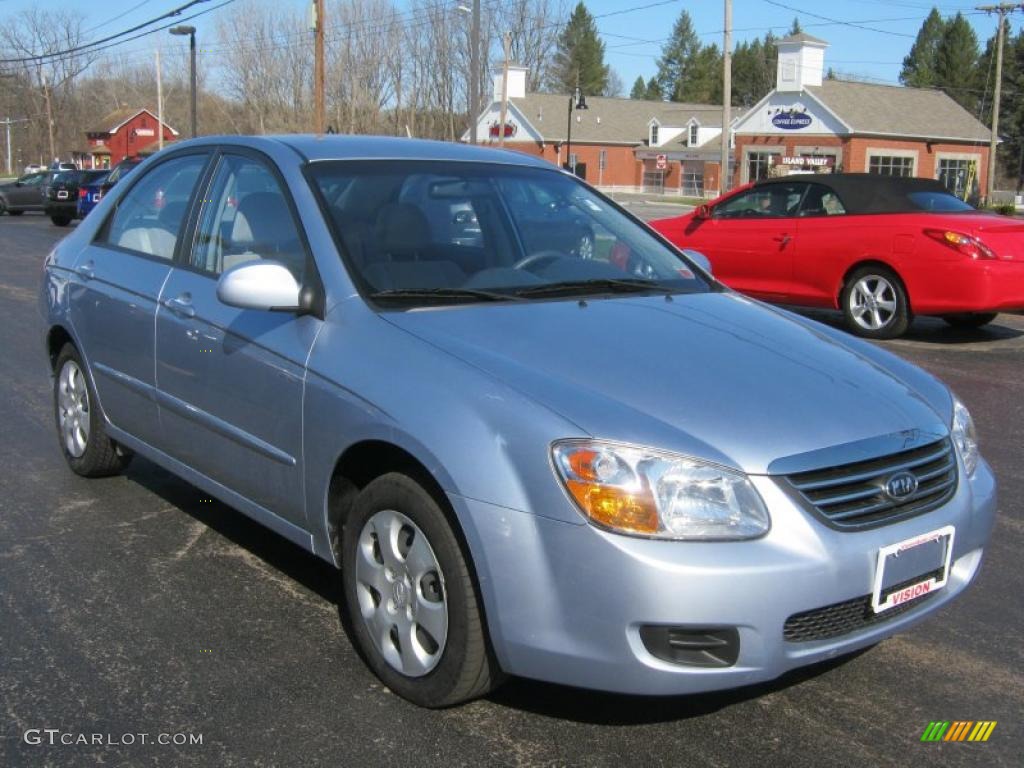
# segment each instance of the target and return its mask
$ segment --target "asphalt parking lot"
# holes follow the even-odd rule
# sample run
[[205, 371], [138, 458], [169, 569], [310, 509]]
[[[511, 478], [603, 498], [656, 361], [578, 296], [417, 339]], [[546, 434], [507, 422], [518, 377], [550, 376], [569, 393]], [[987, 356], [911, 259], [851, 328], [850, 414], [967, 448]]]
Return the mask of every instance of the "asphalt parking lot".
[[[338, 622], [337, 578], [331, 568], [148, 462], [137, 458], [124, 476], [88, 482], [66, 469], [55, 438], [36, 292], [43, 256], [65, 232], [42, 216], [0, 217], [0, 513], [0, 697], [3, 713], [0, 765], [288, 765], [733, 766], [1020, 766], [1024, 760], [1024, 670], [1021, 551], [1024, 547], [1024, 473], [1020, 462], [1024, 429], [1024, 316], [1002, 315], [988, 329], [955, 332], [936, 320], [917, 320], [908, 336], [885, 346], [947, 380], [973, 410], [983, 449], [1001, 484], [999, 520], [980, 575], [971, 590], [920, 626], [858, 655], [794, 673], [774, 683], [727, 693], [666, 699], [611, 696], [514, 679], [486, 699], [446, 711], [421, 711], [386, 691], [362, 664]], [[33, 745], [24, 740], [29, 729], [56, 729], [69, 734], [148, 734], [202, 734], [202, 744]], [[921, 732], [931, 720], [997, 720], [988, 743], [920, 743]]]

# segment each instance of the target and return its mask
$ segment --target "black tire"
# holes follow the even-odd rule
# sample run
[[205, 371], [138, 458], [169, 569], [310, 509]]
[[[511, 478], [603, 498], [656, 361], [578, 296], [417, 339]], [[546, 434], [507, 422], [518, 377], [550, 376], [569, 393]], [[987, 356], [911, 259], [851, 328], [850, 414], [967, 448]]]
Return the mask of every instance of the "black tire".
[[998, 313], [965, 313], [943, 316], [943, 320], [952, 327], [963, 329], [975, 329], [980, 328], [992, 322], [998, 315]]
[[0, 197], [0, 216], [7, 211], [7, 203], [6, 198]]
[[[902, 335], [908, 328], [912, 319], [909, 303], [904, 285], [894, 272], [884, 266], [868, 265], [856, 270], [850, 274], [843, 287], [840, 297], [840, 303], [848, 329], [857, 336], [874, 339], [891, 339]], [[877, 288], [882, 294], [875, 298], [877, 305], [873, 308], [865, 307], [866, 295], [860, 290], [863, 285], [873, 296]]]
[[61, 216], [55, 215], [51, 217], [52, 223], [57, 226], [64, 227], [69, 225], [72, 219], [68, 216]]
[[[77, 350], [72, 344], [68, 343], [60, 351], [54, 367], [54, 414], [59, 442], [64, 457], [72, 471], [84, 477], [102, 477], [116, 474], [123, 470], [131, 461], [133, 454], [110, 439], [104, 431], [104, 420], [97, 406], [98, 402], [92, 382]], [[84, 450], [77, 456], [69, 446], [62, 424], [61, 390], [64, 384], [62, 373], [69, 362], [78, 368], [84, 384], [85, 408], [83, 415], [87, 416], [88, 432], [84, 440]]]
[[7, 211], [10, 216], [19, 216], [23, 215], [24, 211], [22, 210], [9, 210]]
[[[452, 706], [484, 695], [500, 682], [501, 673], [490, 649], [485, 630], [482, 611], [472, 575], [449, 520], [434, 498], [409, 476], [390, 472], [372, 481], [357, 496], [341, 530], [342, 588], [351, 631], [363, 659], [383, 683], [395, 693], [420, 706], [435, 708]], [[391, 665], [374, 643], [359, 599], [356, 558], [365, 556], [360, 552], [360, 538], [367, 523], [375, 514], [393, 510], [414, 523], [423, 533], [441, 571], [442, 589], [447, 609], [447, 636], [435, 666], [421, 676], [409, 676]], [[379, 603], [374, 610], [384, 610]]]

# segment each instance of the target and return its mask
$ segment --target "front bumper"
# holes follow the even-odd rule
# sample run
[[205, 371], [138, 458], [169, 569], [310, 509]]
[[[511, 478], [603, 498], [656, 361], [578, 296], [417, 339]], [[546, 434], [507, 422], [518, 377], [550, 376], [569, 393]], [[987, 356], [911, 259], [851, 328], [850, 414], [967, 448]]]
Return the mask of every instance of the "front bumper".
[[[848, 532], [829, 529], [794, 504], [772, 478], [753, 478], [772, 515], [772, 530], [763, 538], [749, 542], [717, 543], [655, 541], [612, 534], [585, 524], [575, 525], [452, 495], [473, 554], [492, 640], [500, 664], [508, 673], [574, 686], [634, 694], [680, 694], [731, 688], [774, 679], [788, 670], [858, 650], [898, 632], [945, 605], [968, 586], [978, 570], [995, 515], [997, 489], [989, 467], [982, 461], [972, 481], [962, 481], [955, 495], [946, 505], [918, 517], [868, 531]], [[789, 616], [870, 594], [878, 548], [947, 525], [956, 527], [952, 570], [947, 586], [910, 610], [850, 634], [819, 641], [787, 642], [782, 629]], [[686, 666], [660, 660], [649, 653], [639, 635], [644, 624], [695, 628], [736, 627], [740, 638], [739, 656], [732, 666], [721, 668]]]

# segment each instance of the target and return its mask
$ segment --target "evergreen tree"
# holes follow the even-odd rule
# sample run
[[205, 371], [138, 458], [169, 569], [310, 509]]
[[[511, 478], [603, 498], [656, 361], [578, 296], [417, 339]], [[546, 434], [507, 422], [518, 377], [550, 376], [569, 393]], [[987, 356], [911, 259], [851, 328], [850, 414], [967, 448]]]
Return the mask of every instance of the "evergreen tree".
[[794, 17], [791, 27], [788, 33], [788, 36], [797, 35], [803, 31], [798, 19], [799, 18]]
[[[1024, 86], [1024, 29], [1013, 35], [1007, 25], [1004, 29], [1004, 46], [1002, 88], [999, 123], [999, 136], [1005, 140], [999, 145], [997, 152], [997, 178], [1006, 178], [1017, 190], [1021, 171], [1021, 153], [1024, 148], [1024, 100], [1016, 96]], [[979, 83], [982, 93], [980, 120], [987, 125], [991, 123], [994, 94], [994, 76], [996, 39], [994, 34], [987, 42], [986, 49], [978, 62]]]
[[642, 76], [638, 76], [631, 89], [630, 98], [636, 100], [643, 100], [647, 98], [647, 86]]
[[943, 38], [946, 24], [934, 6], [918, 33], [910, 52], [904, 59], [899, 81], [905, 85], [915, 87], [933, 87], [937, 85], [937, 75], [936, 71], [939, 46]]
[[609, 86], [609, 68], [604, 62], [605, 45], [599, 36], [595, 20], [581, 0], [576, 6], [559, 36], [550, 78], [548, 85], [551, 90], [561, 93], [572, 93], [578, 84], [584, 94], [603, 95]]
[[978, 41], [972, 27], [960, 12], [947, 24], [937, 50], [936, 63], [936, 85], [942, 89], [964, 107], [973, 112], [979, 100], [976, 90], [979, 80], [977, 63], [979, 56]]
[[677, 88], [674, 100], [688, 103], [711, 104], [722, 103], [722, 54], [715, 44], [698, 49], [691, 57], [686, 68], [684, 78]]
[[647, 81], [646, 94], [645, 99], [653, 101], [664, 101], [664, 96], [656, 77], [652, 77]]
[[683, 84], [687, 76], [687, 69], [695, 55], [699, 52], [701, 45], [693, 26], [692, 19], [688, 12], [684, 9], [675, 23], [669, 39], [662, 48], [662, 54], [658, 61], [657, 79], [661, 92], [673, 100], [678, 101]]

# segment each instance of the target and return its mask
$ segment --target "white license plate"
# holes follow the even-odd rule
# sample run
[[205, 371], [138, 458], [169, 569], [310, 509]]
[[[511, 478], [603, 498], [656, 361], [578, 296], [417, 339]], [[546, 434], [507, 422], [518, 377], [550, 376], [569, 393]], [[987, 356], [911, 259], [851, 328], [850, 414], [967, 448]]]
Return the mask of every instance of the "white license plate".
[[57, 198], [60, 199], [67, 199], [68, 197], [68, 192], [65, 190], [58, 190], [57, 193]]
[[872, 608], [876, 614], [922, 597], [944, 587], [948, 579], [952, 556], [955, 530], [953, 526], [946, 526], [937, 530], [880, 548], [878, 554], [872, 596]]

